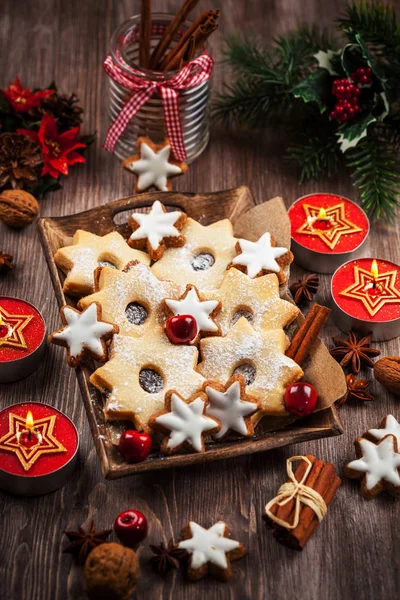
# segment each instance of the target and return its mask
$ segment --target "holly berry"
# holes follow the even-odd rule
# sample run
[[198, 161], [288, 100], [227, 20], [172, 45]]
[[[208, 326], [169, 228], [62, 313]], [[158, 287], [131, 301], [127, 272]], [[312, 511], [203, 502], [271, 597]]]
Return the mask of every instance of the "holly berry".
[[196, 319], [191, 315], [185, 314], [187, 315], [179, 315], [170, 317], [166, 323], [166, 332], [169, 339], [173, 344], [180, 344], [190, 342], [196, 338], [198, 330]]
[[332, 90], [332, 94], [339, 99], [349, 99], [353, 97], [357, 97], [359, 94], [359, 90], [356, 85], [346, 78], [341, 79], [336, 79], [333, 83]]
[[150, 453], [152, 446], [152, 440], [149, 434], [133, 430], [127, 430], [122, 433], [119, 442], [119, 448], [120, 452], [126, 461], [130, 463], [136, 463], [144, 461]]
[[288, 411], [297, 416], [301, 417], [309, 415], [314, 412], [317, 402], [318, 397], [315, 388], [310, 384], [306, 382], [298, 382], [287, 386], [285, 393], [285, 406]]
[[356, 83], [363, 85], [368, 85], [372, 84], [373, 80], [372, 78], [373, 72], [371, 68], [370, 67], [366, 67], [364, 68], [359, 68], [354, 72], [351, 75], [351, 80], [355, 82]]
[[122, 543], [127, 546], [132, 547], [141, 542], [147, 535], [148, 529], [148, 525], [146, 517], [138, 510], [131, 509], [120, 513], [115, 520], [114, 525], [114, 530], [117, 536]]

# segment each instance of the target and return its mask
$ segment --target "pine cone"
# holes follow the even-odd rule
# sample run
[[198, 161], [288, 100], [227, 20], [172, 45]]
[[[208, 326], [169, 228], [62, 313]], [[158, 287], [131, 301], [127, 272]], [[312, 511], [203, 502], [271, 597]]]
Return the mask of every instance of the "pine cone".
[[37, 183], [38, 177], [42, 163], [42, 158], [40, 149], [38, 144], [25, 135], [14, 133], [5, 133], [0, 135], [0, 188], [9, 187], [16, 189], [31, 188]]
[[79, 99], [74, 92], [71, 96], [61, 95], [56, 92], [49, 97], [42, 100], [41, 104], [30, 112], [30, 115], [36, 119], [41, 119], [44, 113], [48, 113], [53, 115], [57, 121], [59, 129], [63, 131], [79, 126], [83, 121], [82, 117], [83, 109], [78, 105]]

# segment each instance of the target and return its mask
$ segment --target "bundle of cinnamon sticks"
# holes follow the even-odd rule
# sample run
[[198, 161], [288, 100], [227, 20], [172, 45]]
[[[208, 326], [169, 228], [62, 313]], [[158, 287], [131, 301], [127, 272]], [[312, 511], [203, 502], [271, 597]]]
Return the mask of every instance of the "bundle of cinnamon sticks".
[[[298, 550], [302, 550], [319, 524], [319, 520], [315, 511], [309, 505], [301, 504], [298, 523], [295, 528], [289, 529], [293, 522], [296, 502], [295, 497], [286, 503], [273, 504], [269, 512], [279, 520], [287, 522], [288, 528], [278, 524], [269, 516], [264, 513], [264, 518], [268, 526], [274, 528], [274, 536], [278, 542], [292, 549]], [[326, 506], [330, 504], [334, 498], [337, 491], [341, 484], [341, 480], [336, 474], [334, 464], [320, 460], [317, 460], [314, 456], [306, 455], [312, 466], [306, 479], [304, 485], [314, 490], [321, 496]], [[297, 482], [300, 482], [303, 478], [309, 465], [306, 460], [302, 460], [295, 471], [294, 476]]]
[[171, 49], [181, 27], [197, 4], [199, 0], [185, 0], [178, 12], [168, 26], [151, 54], [152, 15], [151, 0], [142, 0], [139, 45], [139, 62], [141, 67], [157, 71], [169, 71], [179, 69], [192, 60], [208, 38], [218, 27], [219, 10], [215, 11], [211, 10], [205, 11], [197, 17]]
[[315, 303], [310, 310], [303, 323], [299, 328], [293, 337], [289, 346], [286, 351], [286, 355], [300, 365], [304, 362], [324, 325], [329, 317], [331, 310], [324, 306], [319, 305]]

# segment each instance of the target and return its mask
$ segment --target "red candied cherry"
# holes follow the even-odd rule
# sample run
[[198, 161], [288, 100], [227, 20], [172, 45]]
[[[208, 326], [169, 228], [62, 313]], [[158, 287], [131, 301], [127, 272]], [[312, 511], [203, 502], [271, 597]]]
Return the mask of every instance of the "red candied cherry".
[[152, 446], [152, 440], [149, 434], [133, 430], [127, 430], [122, 433], [119, 442], [119, 448], [120, 452], [126, 461], [130, 463], [136, 463], [144, 461], [150, 453]]
[[148, 525], [146, 517], [140, 511], [133, 509], [120, 513], [115, 520], [114, 525], [114, 530], [117, 536], [122, 543], [127, 546], [132, 547], [141, 542], [147, 535], [148, 529]]
[[306, 382], [298, 382], [290, 385], [286, 388], [285, 395], [285, 406], [288, 411], [300, 417], [309, 415], [314, 412], [317, 402], [318, 397], [315, 388], [310, 384]]
[[171, 316], [166, 323], [166, 333], [171, 343], [176, 344], [180, 344], [190, 342], [196, 338], [198, 330], [196, 319], [192, 315], [184, 314], [183, 315]]

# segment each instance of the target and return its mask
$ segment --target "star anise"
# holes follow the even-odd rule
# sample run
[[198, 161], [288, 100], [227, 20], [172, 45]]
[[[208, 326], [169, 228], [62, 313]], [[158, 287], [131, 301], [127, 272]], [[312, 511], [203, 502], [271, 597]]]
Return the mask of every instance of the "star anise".
[[290, 290], [296, 304], [300, 304], [306, 301], [308, 302], [312, 302], [314, 296], [318, 289], [319, 285], [319, 276], [315, 274], [311, 274], [305, 276], [294, 283], [290, 286]]
[[380, 355], [380, 350], [375, 348], [370, 347], [372, 335], [368, 335], [357, 341], [356, 335], [351, 331], [348, 336], [348, 340], [344, 340], [339, 338], [331, 338], [336, 346], [330, 350], [330, 354], [337, 360], [342, 367], [348, 366], [353, 374], [359, 374], [362, 365], [372, 368], [374, 364], [371, 358]]
[[1, 250], [0, 251], [0, 274], [5, 274], [13, 269], [12, 260], [13, 262], [13, 256], [9, 254], [5, 253]]
[[370, 381], [362, 379], [358, 379], [351, 373], [346, 376], [347, 390], [346, 394], [341, 399], [336, 402], [336, 407], [339, 408], [349, 400], [355, 400], [370, 401], [374, 400], [374, 396], [366, 391], [370, 384]]
[[89, 529], [86, 533], [83, 528], [79, 526], [78, 531], [64, 531], [64, 533], [68, 538], [71, 543], [63, 550], [63, 552], [72, 554], [77, 557], [80, 564], [84, 564], [87, 557], [94, 548], [99, 545], [104, 543], [106, 541], [112, 530], [104, 530], [96, 531], [93, 519], [89, 528]]
[[150, 545], [150, 549], [154, 554], [154, 556], [150, 558], [149, 562], [153, 570], [161, 576], [165, 577], [172, 568], [178, 569], [181, 561], [186, 558], [187, 554], [185, 550], [179, 548], [171, 539], [166, 547], [162, 541], [159, 545]]
[[42, 165], [42, 156], [38, 144], [25, 135], [14, 133], [4, 133], [0, 135], [0, 188], [9, 187], [16, 189], [30, 188], [37, 182], [40, 169]]

